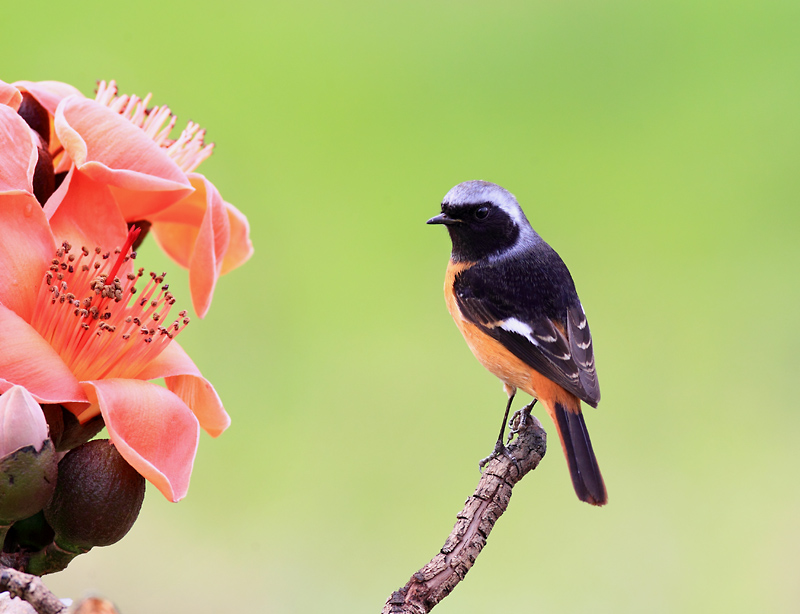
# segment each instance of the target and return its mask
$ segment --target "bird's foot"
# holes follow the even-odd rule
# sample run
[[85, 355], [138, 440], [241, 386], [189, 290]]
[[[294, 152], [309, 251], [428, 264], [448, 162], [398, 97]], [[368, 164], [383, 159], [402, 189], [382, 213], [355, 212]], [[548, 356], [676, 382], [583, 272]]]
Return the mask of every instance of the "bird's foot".
[[507, 438], [507, 443], [510, 442], [514, 435], [528, 428], [530, 421], [535, 426], [542, 427], [542, 426], [538, 419], [530, 413], [536, 402], [535, 398], [531, 403], [521, 409], [516, 411], [510, 419], [508, 424], [509, 430]]
[[500, 438], [496, 443], [495, 447], [492, 453], [479, 461], [479, 469], [482, 471], [487, 464], [492, 460], [500, 456], [505, 456], [511, 460], [520, 474], [521, 472], [519, 464], [517, 460], [510, 452], [507, 447], [503, 444]]
[[509, 421], [508, 425], [509, 431], [507, 437], [507, 444], [511, 441], [514, 436], [527, 427], [528, 420], [532, 415], [523, 408], [515, 412]]

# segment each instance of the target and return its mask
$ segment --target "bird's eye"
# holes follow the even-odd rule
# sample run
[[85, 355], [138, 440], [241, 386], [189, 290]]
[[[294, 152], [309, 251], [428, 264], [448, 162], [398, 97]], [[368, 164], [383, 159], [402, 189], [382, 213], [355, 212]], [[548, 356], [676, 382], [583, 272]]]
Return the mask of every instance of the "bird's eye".
[[484, 219], [488, 216], [489, 212], [489, 208], [484, 206], [477, 209], [474, 214], [475, 218], [479, 220], [483, 220]]

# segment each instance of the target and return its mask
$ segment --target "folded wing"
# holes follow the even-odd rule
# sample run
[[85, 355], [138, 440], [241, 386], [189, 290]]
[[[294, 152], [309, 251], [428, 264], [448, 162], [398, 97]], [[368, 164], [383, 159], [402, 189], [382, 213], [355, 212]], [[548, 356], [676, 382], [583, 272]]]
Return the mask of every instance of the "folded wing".
[[481, 295], [474, 286], [459, 283], [457, 278], [454, 289], [458, 306], [463, 316], [501, 343], [516, 356], [537, 371], [595, 408], [600, 400], [600, 395], [589, 326], [582, 308], [576, 297], [574, 305], [565, 306], [561, 313], [550, 316], [540, 313], [533, 309], [521, 312], [497, 296]]

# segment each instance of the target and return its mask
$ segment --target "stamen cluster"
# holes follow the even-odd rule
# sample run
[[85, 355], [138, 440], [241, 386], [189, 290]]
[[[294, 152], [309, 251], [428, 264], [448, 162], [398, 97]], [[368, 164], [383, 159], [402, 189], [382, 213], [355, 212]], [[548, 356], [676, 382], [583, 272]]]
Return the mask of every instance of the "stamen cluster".
[[107, 85], [105, 81], [99, 81], [95, 100], [113, 111], [118, 113], [145, 132], [156, 144], [160, 146], [175, 163], [186, 173], [193, 171], [206, 159], [212, 155], [214, 143], [204, 144], [205, 131], [197, 124], [190, 121], [177, 139], [170, 139], [169, 135], [175, 126], [178, 119], [167, 106], [147, 108], [153, 94], [149, 94], [143, 99], [133, 95], [117, 95], [116, 83], [112, 80]]
[[[159, 275], [151, 272], [139, 298], [133, 298], [138, 291], [135, 284], [144, 276], [144, 268], [134, 269], [131, 261], [137, 256], [135, 252], [124, 253], [122, 249], [104, 253], [100, 248], [90, 251], [84, 247], [76, 254], [69, 243], [65, 242], [57, 251], [41, 284], [31, 324], [56, 351], [79, 380], [88, 380], [136, 376], [148, 362], [154, 359], [189, 322], [186, 311], [180, 311], [176, 320], [166, 326], [159, 323], [166, 321], [175, 299], [164, 280], [166, 273]], [[118, 277], [121, 268], [129, 271]]]

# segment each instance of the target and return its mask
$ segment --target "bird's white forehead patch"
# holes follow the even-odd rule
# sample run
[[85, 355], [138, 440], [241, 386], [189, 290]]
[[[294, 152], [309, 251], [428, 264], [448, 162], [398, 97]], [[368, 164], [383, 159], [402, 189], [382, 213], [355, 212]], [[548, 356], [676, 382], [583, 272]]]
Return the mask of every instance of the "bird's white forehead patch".
[[474, 180], [461, 183], [452, 188], [444, 197], [442, 204], [457, 206], [461, 205], [478, 204], [489, 202], [497, 206], [507, 213], [520, 229], [530, 226], [514, 195], [499, 185], [486, 181]]

